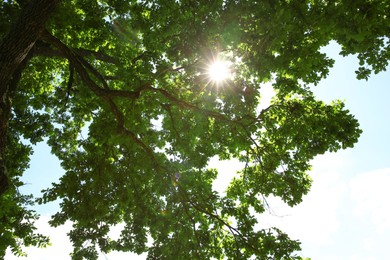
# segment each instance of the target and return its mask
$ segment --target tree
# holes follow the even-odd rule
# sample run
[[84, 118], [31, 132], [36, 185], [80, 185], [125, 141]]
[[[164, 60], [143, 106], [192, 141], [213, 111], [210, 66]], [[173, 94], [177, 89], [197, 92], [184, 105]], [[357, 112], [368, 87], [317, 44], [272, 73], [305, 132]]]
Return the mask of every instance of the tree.
[[[299, 204], [310, 187], [310, 160], [319, 154], [354, 146], [361, 132], [357, 121], [339, 100], [327, 105], [314, 97], [309, 87], [327, 76], [333, 61], [319, 50], [335, 39], [343, 48], [342, 55], [357, 54], [360, 60], [357, 77], [367, 79], [372, 71], [377, 73], [386, 69], [390, 52], [388, 41], [390, 22], [387, 18], [390, 6], [386, 0], [322, 1], [317, 0], [253, 1], [174, 1], [166, 0], [144, 1], [31, 0], [27, 1], [3, 1], [0, 6], [2, 15], [0, 19], [0, 106], [0, 200], [1, 238], [0, 257], [9, 246], [15, 254], [22, 254], [21, 245], [47, 246], [48, 238], [35, 233], [33, 221], [38, 216], [25, 205], [34, 202], [33, 197], [19, 194], [20, 177], [27, 167], [33, 144], [45, 140], [62, 163], [65, 174], [35, 202], [40, 203], [61, 199], [61, 210], [52, 217], [51, 225], [58, 226], [71, 219], [73, 228], [69, 235], [74, 247], [72, 258], [97, 258], [97, 249], [106, 252], [113, 250], [147, 252], [151, 259], [205, 259], [226, 257], [230, 259], [298, 259], [299, 241], [292, 240], [279, 229], [259, 229], [257, 215], [267, 211], [266, 196], [276, 195], [292, 206]], [[212, 183], [219, 172], [207, 167], [208, 160], [215, 156], [224, 159], [236, 158], [246, 164], [222, 196], [212, 189]], [[214, 60], [229, 61], [232, 76], [222, 82], [211, 81], [206, 69]], [[262, 110], [261, 84], [271, 81], [276, 94], [270, 105]], [[120, 238], [115, 240], [108, 237], [109, 228], [119, 223], [124, 223]], [[82, 136], [81, 130], [88, 128], [88, 136]]]

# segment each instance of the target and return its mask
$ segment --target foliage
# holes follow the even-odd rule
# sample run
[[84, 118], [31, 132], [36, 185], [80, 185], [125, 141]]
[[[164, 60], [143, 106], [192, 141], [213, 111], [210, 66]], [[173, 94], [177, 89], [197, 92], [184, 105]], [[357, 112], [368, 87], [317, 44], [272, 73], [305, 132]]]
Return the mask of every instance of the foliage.
[[[19, 231], [36, 216], [21, 205], [29, 199], [17, 193], [18, 179], [27, 166], [30, 149], [20, 143], [22, 138], [34, 144], [45, 139], [62, 163], [65, 174], [37, 200], [41, 204], [61, 198], [61, 210], [50, 220], [53, 226], [63, 225], [68, 219], [74, 223], [69, 236], [74, 246], [73, 259], [96, 259], [96, 247], [105, 252], [116, 250], [147, 253], [150, 259], [223, 259], [298, 259], [299, 242], [292, 240], [279, 229], [258, 229], [257, 215], [266, 212], [265, 196], [277, 195], [291, 206], [298, 204], [310, 188], [310, 162], [316, 155], [353, 146], [361, 133], [358, 123], [339, 100], [327, 105], [314, 97], [309, 87], [327, 76], [334, 61], [320, 51], [333, 39], [343, 46], [342, 55], [357, 54], [360, 60], [357, 77], [367, 79], [371, 72], [385, 71], [390, 53], [388, 41], [390, 6], [385, 0], [322, 1], [318, 0], [253, 1], [215, 0], [184, 1], [162, 0], [147, 1], [89, 0], [64, 0], [46, 24], [46, 28], [29, 53], [28, 61], [14, 94], [9, 129], [7, 167], [14, 187], [1, 197], [1, 225], [2, 254], [7, 246], [20, 253], [20, 245], [47, 245], [47, 239], [35, 234], [32, 224]], [[233, 181], [224, 196], [213, 190], [212, 183], [220, 173], [207, 167], [209, 159], [215, 156], [225, 159], [237, 158], [246, 165]], [[232, 61], [233, 77], [219, 85], [208, 80], [206, 68], [216, 58]], [[23, 5], [16, 1], [2, 1], [0, 11], [8, 15], [0, 17], [0, 37], [7, 35], [11, 24], [15, 22]], [[263, 106], [261, 85], [267, 82], [273, 85], [276, 94], [268, 108]], [[120, 238], [114, 240], [108, 236], [109, 229], [119, 223], [124, 223]], [[80, 134], [87, 127], [88, 137]]]
[[9, 139], [11, 149], [7, 151], [7, 158], [16, 158], [18, 159], [8, 161], [7, 167], [11, 176], [15, 176], [13, 180], [13, 187], [4, 195], [0, 197], [0, 223], [1, 221], [0, 234], [1, 241], [0, 248], [0, 258], [3, 259], [7, 248], [10, 247], [13, 254], [20, 256], [24, 256], [25, 254], [21, 249], [20, 245], [44, 247], [49, 244], [49, 239], [39, 234], [35, 234], [36, 227], [34, 226], [34, 222], [39, 216], [32, 210], [28, 208], [35, 204], [34, 203], [31, 195], [21, 195], [17, 188], [24, 184], [16, 177], [28, 167], [29, 156], [31, 153], [31, 147], [24, 145], [17, 140], [18, 137], [9, 135], [8, 141]]

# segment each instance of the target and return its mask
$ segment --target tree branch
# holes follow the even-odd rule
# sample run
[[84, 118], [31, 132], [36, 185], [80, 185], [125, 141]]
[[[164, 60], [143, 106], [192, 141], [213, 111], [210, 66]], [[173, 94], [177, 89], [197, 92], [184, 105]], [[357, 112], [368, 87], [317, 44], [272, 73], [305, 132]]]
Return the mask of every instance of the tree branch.
[[[138, 145], [154, 160], [154, 154], [151, 148], [144, 143], [131, 131], [125, 127], [125, 123], [124, 116], [115, 103], [111, 98], [118, 96], [130, 98], [138, 98], [143, 88], [142, 87], [135, 91], [110, 90], [104, 78], [101, 74], [79, 55], [48, 32], [46, 30], [41, 37], [43, 39], [57, 48], [61, 51], [73, 65], [80, 77], [90, 90], [107, 102], [117, 121], [118, 132], [129, 137]], [[89, 75], [87, 68], [103, 85], [102, 89]]]
[[[175, 105], [183, 109], [188, 109], [223, 122], [236, 124], [244, 128], [247, 127], [241, 122], [244, 118], [232, 119], [220, 113], [201, 108], [191, 103], [182, 100], [176, 97], [165, 89], [157, 88], [153, 87], [150, 82], [138, 87], [135, 91], [123, 90], [113, 90], [109, 88], [105, 77], [101, 74], [76, 51], [70, 48], [48, 32], [46, 30], [42, 35], [42, 40], [52, 45], [60, 51], [62, 56], [66, 57], [73, 65], [78, 74], [87, 87], [97, 95], [105, 100], [109, 105], [118, 123], [118, 132], [129, 137], [142, 148], [150, 157], [154, 159], [154, 153], [151, 148], [142, 142], [135, 134], [125, 127], [125, 122], [123, 114], [114, 102], [113, 98], [118, 97], [135, 99], [140, 97], [143, 91], [148, 91], [161, 94], [162, 95]], [[248, 116], [252, 123], [261, 121], [260, 115], [258, 118]], [[91, 74], [99, 81], [99, 85], [91, 78]]]
[[238, 229], [234, 227], [229, 224], [224, 220], [217, 215], [204, 209], [193, 202], [189, 197], [186, 192], [182, 189], [180, 189], [181, 192], [184, 196], [188, 202], [193, 208], [202, 213], [216, 220], [222, 224], [229, 229], [230, 233], [233, 235], [237, 245], [238, 243], [236, 239], [236, 236], [238, 236], [243, 240], [245, 244], [255, 252], [259, 252], [259, 250], [249, 243], [247, 237], [244, 236]]
[[200, 108], [195, 105], [192, 104], [179, 99], [167, 91], [163, 89], [159, 88], [155, 88], [151, 86], [147, 87], [145, 87], [145, 89], [153, 92], [159, 92], [169, 100], [171, 101], [181, 108], [184, 108], [192, 110], [198, 112], [207, 116], [212, 117], [226, 122], [230, 122], [233, 120], [231, 120], [222, 114], [212, 111]]
[[60, 0], [35, 0], [29, 2], [23, 6], [19, 17], [11, 28], [9, 32], [2, 40], [0, 44], [0, 196], [4, 194], [8, 188], [9, 184], [6, 167], [6, 160], [5, 155], [7, 144], [7, 139], [8, 123], [10, 115], [11, 103], [13, 96], [12, 90], [10, 90], [10, 85], [16, 86], [19, 80], [18, 72], [17, 71], [44, 29], [46, 22], [55, 9]]
[[[99, 51], [98, 52], [85, 49], [81, 48], [76, 48], [78, 49], [74, 49], [75, 53], [83, 57], [91, 57], [91, 56], [98, 60], [109, 63], [118, 65], [120, 63], [119, 59], [116, 58]], [[33, 51], [33, 56], [56, 57], [63, 58], [67, 58], [60, 50], [51, 48], [51, 47], [46, 45], [39, 41], [36, 42], [38, 43], [34, 46]]]

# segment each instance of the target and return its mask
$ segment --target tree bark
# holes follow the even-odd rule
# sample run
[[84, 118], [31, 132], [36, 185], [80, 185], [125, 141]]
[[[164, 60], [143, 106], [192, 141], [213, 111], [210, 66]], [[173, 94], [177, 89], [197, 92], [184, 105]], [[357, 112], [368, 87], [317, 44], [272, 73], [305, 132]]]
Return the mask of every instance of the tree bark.
[[2, 40], [0, 44], [0, 196], [6, 192], [9, 186], [9, 176], [7, 176], [6, 161], [13, 158], [6, 158], [8, 122], [10, 117], [12, 98], [19, 80], [24, 61], [25, 64], [27, 55], [41, 34], [49, 17], [54, 11], [60, 0], [34, 0], [27, 3], [21, 11], [20, 15], [6, 36]]

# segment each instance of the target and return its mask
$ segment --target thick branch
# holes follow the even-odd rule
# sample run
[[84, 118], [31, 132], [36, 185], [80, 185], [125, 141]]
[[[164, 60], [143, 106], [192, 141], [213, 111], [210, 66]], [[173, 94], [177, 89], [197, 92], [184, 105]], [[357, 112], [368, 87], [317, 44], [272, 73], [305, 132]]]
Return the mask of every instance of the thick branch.
[[[61, 55], [68, 59], [70, 63], [73, 63], [76, 70], [80, 77], [86, 85], [89, 88], [97, 95], [101, 97], [107, 97], [109, 98], [121, 96], [121, 97], [134, 98], [138, 98], [140, 95], [141, 89], [136, 91], [110, 90], [104, 77], [91, 65], [81, 56], [75, 51], [67, 46], [58, 39], [46, 31], [42, 36], [42, 39], [51, 44], [59, 50], [63, 54]], [[103, 88], [98, 85], [89, 75], [88, 71], [92, 73], [102, 84]]]
[[1, 97], [7, 91], [6, 86], [2, 84], [6, 83], [11, 79], [14, 72], [27, 55], [39, 37], [41, 33], [45, 28], [45, 24], [50, 15], [55, 9], [56, 5], [61, 1], [57, 0], [35, 0], [30, 2], [22, 10], [19, 18], [11, 29], [7, 36], [3, 40], [0, 46], [0, 91]]
[[23, 68], [21, 65], [44, 29], [50, 14], [54, 12], [56, 5], [61, 1], [57, 0], [33, 0], [24, 6], [21, 11], [20, 16], [0, 44], [0, 196], [5, 193], [8, 188], [9, 184], [6, 167], [6, 160], [5, 155], [7, 144], [7, 139], [8, 123], [10, 115], [12, 95], [10, 87], [16, 88]]
[[[79, 55], [83, 57], [93, 57], [97, 60], [113, 64], [119, 64], [119, 60], [116, 58], [99, 51], [98, 52], [80, 48], [76, 49], [73, 50]], [[51, 48], [51, 47], [44, 44], [36, 44], [33, 49], [33, 55], [36, 56], [52, 57], [67, 58], [60, 50]]]
[[105, 90], [97, 85], [91, 78], [83, 65], [81, 61], [81, 57], [78, 56], [74, 51], [64, 44], [58, 39], [49, 33], [50, 32], [45, 31], [42, 35], [42, 39], [56, 47], [74, 66], [79, 75], [84, 82], [96, 95], [100, 96], [104, 96], [105, 92]]
[[[139, 98], [142, 88], [136, 91], [132, 91], [110, 90], [103, 76], [85, 60], [75, 52], [64, 44], [58, 39], [46, 31], [44, 33], [42, 38], [49, 43], [53, 45], [61, 51], [74, 66], [76, 70], [80, 77], [89, 89], [93, 91], [97, 96], [99, 96], [108, 103], [117, 121], [118, 125], [118, 132], [125, 135], [129, 137], [138, 145], [154, 160], [153, 150], [145, 144], [131, 131], [125, 127], [125, 122], [123, 113], [119, 109], [115, 103], [112, 99], [114, 97], [119, 96], [131, 98]], [[102, 89], [89, 75], [88, 71], [92, 73], [103, 85]]]
[[115, 103], [110, 98], [106, 99], [106, 100], [115, 116], [118, 124], [118, 131], [119, 133], [127, 136], [144, 150], [153, 161], [155, 161], [154, 154], [151, 148], [144, 143], [134, 133], [125, 127], [125, 122], [123, 113], [119, 110]]

